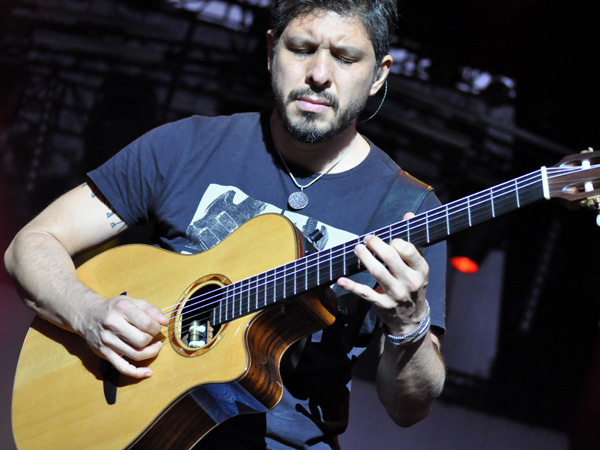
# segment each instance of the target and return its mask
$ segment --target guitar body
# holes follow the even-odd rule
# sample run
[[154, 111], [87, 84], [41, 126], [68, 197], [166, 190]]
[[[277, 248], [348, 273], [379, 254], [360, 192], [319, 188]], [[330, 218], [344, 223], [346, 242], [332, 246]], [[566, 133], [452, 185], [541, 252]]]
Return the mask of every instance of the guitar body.
[[154, 376], [141, 380], [121, 376], [109, 365], [91, 351], [84, 340], [41, 319], [35, 319], [27, 335], [18, 363], [13, 394], [12, 416], [15, 441], [20, 450], [47, 448], [76, 449], [188, 449], [219, 423], [237, 414], [265, 411], [274, 407], [280, 400], [282, 392], [279, 364], [284, 351], [296, 341], [332, 323], [335, 318], [316, 297], [308, 297], [275, 305], [220, 326], [206, 345], [195, 351], [178, 342], [178, 308], [182, 309], [197, 287], [207, 283], [221, 284], [238, 281], [297, 259], [302, 253], [300, 232], [283, 216], [263, 215], [250, 220], [216, 247], [197, 255], [182, 255], [143, 245], [122, 246], [100, 254], [81, 266], [77, 272], [82, 282], [106, 298], [116, 297], [124, 292], [131, 297], [144, 299], [164, 310], [171, 311], [171, 324], [162, 331], [163, 348], [156, 359], [142, 363], [152, 368]]

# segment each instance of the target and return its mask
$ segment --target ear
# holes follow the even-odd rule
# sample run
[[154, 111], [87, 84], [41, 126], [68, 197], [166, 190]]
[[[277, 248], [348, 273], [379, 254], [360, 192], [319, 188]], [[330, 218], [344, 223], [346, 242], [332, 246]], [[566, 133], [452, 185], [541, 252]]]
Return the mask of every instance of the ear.
[[269, 29], [266, 34], [267, 40], [268, 63], [268, 69], [269, 73], [272, 73], [272, 66], [274, 54], [274, 41], [275, 41], [273, 29]]
[[393, 60], [392, 55], [386, 55], [382, 60], [378, 68], [370, 91], [370, 95], [376, 94], [383, 85], [388, 77]]

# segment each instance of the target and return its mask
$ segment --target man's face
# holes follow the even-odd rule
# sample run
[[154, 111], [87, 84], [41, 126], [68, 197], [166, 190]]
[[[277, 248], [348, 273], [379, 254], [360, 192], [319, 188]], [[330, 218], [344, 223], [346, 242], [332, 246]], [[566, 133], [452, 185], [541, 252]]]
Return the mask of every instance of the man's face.
[[316, 11], [292, 20], [283, 32], [269, 64], [277, 111], [290, 135], [301, 142], [314, 143], [324, 142], [338, 135], [356, 121], [366, 102], [369, 95], [375, 93], [374, 82], [375, 55], [372, 43], [359, 21], [352, 17], [344, 17], [332, 12]]

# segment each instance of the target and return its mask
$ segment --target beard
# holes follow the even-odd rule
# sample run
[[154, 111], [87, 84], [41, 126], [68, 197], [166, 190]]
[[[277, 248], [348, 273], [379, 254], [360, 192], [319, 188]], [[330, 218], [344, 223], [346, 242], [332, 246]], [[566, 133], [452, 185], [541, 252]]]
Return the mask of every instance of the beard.
[[[341, 110], [337, 97], [327, 91], [317, 92], [309, 87], [294, 89], [286, 97], [281, 88], [278, 87], [276, 78], [273, 77], [272, 83], [275, 101], [275, 106], [286, 130], [292, 138], [303, 143], [314, 144], [320, 144], [338, 136], [357, 120], [364, 108], [368, 98], [367, 93], [355, 100]], [[319, 97], [329, 103], [334, 114], [334, 119], [322, 126], [318, 124], [319, 113], [304, 112], [299, 119], [293, 119], [288, 112], [287, 106], [299, 98], [310, 95]]]

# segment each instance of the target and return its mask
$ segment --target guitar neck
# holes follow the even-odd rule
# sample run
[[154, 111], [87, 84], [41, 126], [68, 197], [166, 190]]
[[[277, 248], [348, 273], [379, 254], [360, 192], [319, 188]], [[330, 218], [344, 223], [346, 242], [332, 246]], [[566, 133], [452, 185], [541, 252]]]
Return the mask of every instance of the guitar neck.
[[[363, 270], [354, 252], [354, 247], [362, 241], [366, 234], [356, 239], [319, 252], [312, 253], [289, 263], [224, 287], [221, 302], [212, 310], [211, 321], [215, 326], [260, 310], [316, 288], [333, 284], [339, 277], [352, 275]], [[452, 235], [542, 199], [549, 198], [547, 177], [545, 167], [536, 171], [456, 201], [438, 207], [403, 221], [395, 223], [370, 233], [375, 235], [387, 242], [399, 238], [409, 242], [418, 247], [425, 247], [441, 241]]]

